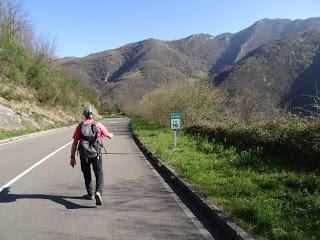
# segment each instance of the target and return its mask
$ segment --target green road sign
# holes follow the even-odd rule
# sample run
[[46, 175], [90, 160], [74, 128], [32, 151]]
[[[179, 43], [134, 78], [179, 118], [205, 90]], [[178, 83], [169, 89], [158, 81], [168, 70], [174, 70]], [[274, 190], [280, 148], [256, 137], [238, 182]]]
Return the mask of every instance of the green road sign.
[[171, 113], [170, 116], [170, 126], [171, 130], [176, 130], [181, 128], [181, 114], [177, 113]]
[[170, 119], [180, 119], [181, 121], [181, 114], [179, 113], [171, 113], [170, 115]]

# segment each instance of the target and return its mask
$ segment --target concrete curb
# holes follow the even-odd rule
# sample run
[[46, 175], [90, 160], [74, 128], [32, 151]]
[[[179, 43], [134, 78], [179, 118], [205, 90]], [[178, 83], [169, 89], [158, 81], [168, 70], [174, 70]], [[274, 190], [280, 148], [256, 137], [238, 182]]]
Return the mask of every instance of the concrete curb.
[[212, 224], [219, 226], [222, 231], [226, 234], [226, 238], [231, 240], [255, 240], [240, 227], [230, 220], [230, 218], [225, 214], [216, 206], [208, 201], [203, 194], [195, 189], [192, 185], [177, 174], [173, 169], [166, 165], [162, 159], [148, 149], [144, 143], [133, 133], [132, 134], [135, 142], [139, 148], [147, 158], [154, 167], [159, 173], [164, 175], [176, 186], [184, 192], [189, 199], [195, 206], [198, 210], [207, 216]]
[[6, 144], [6, 143], [18, 141], [29, 138], [42, 135], [45, 134], [58, 131], [64, 129], [72, 127], [77, 125], [71, 125], [69, 126], [68, 126], [57, 128], [47, 130], [31, 133], [24, 135], [13, 137], [8, 138], [0, 140], [0, 145], [2, 144]]

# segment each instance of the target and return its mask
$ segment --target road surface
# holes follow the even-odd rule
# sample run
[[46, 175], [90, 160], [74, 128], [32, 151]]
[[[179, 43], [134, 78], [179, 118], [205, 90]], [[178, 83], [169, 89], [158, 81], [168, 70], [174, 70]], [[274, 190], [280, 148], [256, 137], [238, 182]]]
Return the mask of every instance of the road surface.
[[196, 218], [182, 203], [146, 160], [133, 141], [128, 129], [129, 119], [111, 119], [103, 122], [108, 129], [114, 132], [115, 138], [111, 141], [104, 140], [108, 154], [104, 156], [105, 187], [102, 207], [97, 207], [94, 201], [86, 200], [81, 197], [86, 193], [78, 156], [77, 157], [77, 166], [73, 169], [69, 164], [72, 137], [75, 127], [63, 129], [9, 143], [0, 144], [0, 240], [29, 240], [66, 239], [71, 240], [92, 239], [214, 239]]

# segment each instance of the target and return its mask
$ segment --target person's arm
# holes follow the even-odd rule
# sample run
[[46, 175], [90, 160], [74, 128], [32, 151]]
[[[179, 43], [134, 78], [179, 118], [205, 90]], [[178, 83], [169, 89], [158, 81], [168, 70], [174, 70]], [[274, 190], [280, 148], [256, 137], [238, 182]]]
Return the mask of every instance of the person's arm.
[[76, 162], [75, 155], [78, 142], [77, 140], [74, 140], [71, 148], [71, 155], [70, 160], [70, 164], [74, 169], [74, 167], [76, 164]]
[[110, 139], [113, 139], [114, 136], [113, 133], [108, 131], [103, 124], [99, 123], [98, 122], [97, 127], [101, 132], [100, 131], [101, 137], [106, 137]]
[[70, 165], [74, 168], [75, 164], [76, 166], [76, 162], [75, 155], [76, 151], [79, 139], [80, 139], [80, 126], [78, 125], [74, 133], [73, 138], [74, 140], [71, 148]]

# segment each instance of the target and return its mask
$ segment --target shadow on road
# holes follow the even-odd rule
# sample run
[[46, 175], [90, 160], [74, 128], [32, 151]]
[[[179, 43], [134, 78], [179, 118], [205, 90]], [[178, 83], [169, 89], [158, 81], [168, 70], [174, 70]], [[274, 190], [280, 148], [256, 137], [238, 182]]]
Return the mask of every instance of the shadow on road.
[[107, 155], [141, 155], [141, 153], [137, 152], [132, 152], [134, 153], [128, 152], [107, 152]]
[[[131, 178], [127, 175], [127, 179], [119, 179], [106, 187], [105, 192], [105, 197], [108, 202], [108, 210], [121, 215], [131, 216], [129, 217], [137, 223], [133, 226], [126, 226], [126, 228], [131, 228], [130, 231], [137, 232], [144, 231], [139, 227], [144, 226], [145, 229], [152, 229], [156, 228], [158, 230], [154, 234], [155, 239], [181, 239], [181, 233], [184, 233], [184, 239], [212, 239], [211, 237], [203, 238], [198, 232], [194, 230], [194, 223], [190, 220], [194, 217], [192, 216], [187, 217], [185, 212], [181, 211], [182, 206], [179, 206], [177, 201], [173, 199], [172, 194], [176, 194], [172, 190], [165, 187], [154, 178], [154, 174], [150, 171], [149, 173], [137, 178]], [[215, 240], [224, 240], [226, 239], [224, 234], [217, 226], [212, 228], [208, 221], [203, 223]], [[119, 226], [123, 224], [123, 220], [116, 222]], [[192, 211], [196, 216], [201, 214], [198, 212]]]
[[55, 195], [35, 194], [11, 194], [10, 192], [10, 188], [6, 188], [1, 192], [0, 193], [0, 203], [5, 203], [14, 202], [19, 199], [41, 199], [50, 200], [56, 203], [63, 205], [66, 209], [70, 209], [91, 208], [96, 208], [96, 206], [83, 206], [72, 202], [66, 199], [84, 199], [84, 197], [80, 196], [65, 196]]

